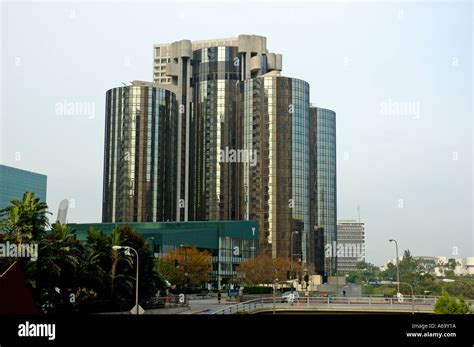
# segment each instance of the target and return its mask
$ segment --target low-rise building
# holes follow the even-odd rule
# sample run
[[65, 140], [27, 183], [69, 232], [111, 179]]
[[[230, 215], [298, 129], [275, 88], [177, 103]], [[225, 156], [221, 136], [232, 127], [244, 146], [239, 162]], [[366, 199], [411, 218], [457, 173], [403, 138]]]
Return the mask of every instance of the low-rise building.
[[47, 185], [47, 176], [45, 175], [25, 170], [4, 165], [0, 165], [0, 210], [10, 205], [10, 201], [15, 200], [21, 200], [25, 192], [30, 192], [34, 193], [36, 197], [45, 202], [46, 201]]
[[150, 244], [155, 257], [160, 257], [180, 247], [195, 247], [200, 250], [205, 250], [210, 252], [212, 256], [212, 269], [210, 284], [215, 287], [221, 289], [223, 285], [230, 284], [236, 273], [237, 266], [245, 260], [254, 258], [258, 253], [259, 229], [258, 221], [197, 221], [193, 222], [137, 222], [127, 223], [123, 222], [111, 223], [98, 223], [68, 224], [76, 233], [78, 241], [86, 242], [87, 232], [90, 227], [108, 234], [117, 226], [127, 225], [143, 236], [146, 241]]

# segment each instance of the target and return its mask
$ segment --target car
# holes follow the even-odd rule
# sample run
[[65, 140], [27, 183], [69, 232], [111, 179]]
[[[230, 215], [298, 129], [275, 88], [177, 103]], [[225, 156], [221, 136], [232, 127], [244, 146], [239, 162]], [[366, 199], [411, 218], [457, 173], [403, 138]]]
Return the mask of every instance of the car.
[[300, 299], [300, 295], [298, 291], [287, 291], [282, 294], [281, 301], [282, 303], [287, 302], [291, 303], [292, 302], [297, 301]]

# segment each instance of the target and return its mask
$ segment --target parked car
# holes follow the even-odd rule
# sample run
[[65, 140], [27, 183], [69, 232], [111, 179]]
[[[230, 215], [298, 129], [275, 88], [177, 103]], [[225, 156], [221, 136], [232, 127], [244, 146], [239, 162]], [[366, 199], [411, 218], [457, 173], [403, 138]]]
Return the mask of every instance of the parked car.
[[292, 302], [297, 301], [300, 299], [300, 295], [298, 291], [286, 291], [288, 292], [284, 292], [281, 298], [281, 301], [282, 303], [287, 302]]

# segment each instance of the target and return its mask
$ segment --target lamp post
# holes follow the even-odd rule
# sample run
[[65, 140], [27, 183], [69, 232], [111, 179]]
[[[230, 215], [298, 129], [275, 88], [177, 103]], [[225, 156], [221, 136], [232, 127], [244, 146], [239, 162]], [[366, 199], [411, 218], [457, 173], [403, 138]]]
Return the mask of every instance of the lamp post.
[[395, 281], [397, 282], [392, 282], [393, 284], [397, 284], [398, 287], [400, 284], [404, 284], [409, 286], [411, 290], [412, 306], [412, 314], [414, 314], [414, 291], [412, 285], [408, 284], [410, 283]]
[[184, 251], [184, 263], [183, 267], [185, 283], [184, 284], [184, 296], [186, 305], [188, 305], [187, 296], [188, 283], [189, 277], [188, 267], [187, 260], [188, 262], [187, 251], [187, 246], [182, 244], [180, 246]]
[[400, 284], [404, 284], [410, 287], [411, 291], [412, 305], [412, 314], [414, 314], [414, 291], [412, 285], [408, 284], [410, 283], [395, 281], [380, 281], [380, 284], [391, 285], [395, 284], [399, 287]]
[[295, 234], [299, 234], [299, 231], [292, 231], [290, 235], [290, 265], [291, 279], [293, 279], [292, 267], [293, 257], [293, 235]]
[[127, 246], [116, 246], [116, 245], [111, 248], [116, 251], [121, 250], [125, 250], [126, 254], [128, 255], [130, 254], [130, 250], [134, 251], [137, 258], [136, 278], [136, 296], [135, 300], [136, 304], [135, 306], [137, 316], [139, 313], [139, 295], [138, 291], [139, 277], [139, 258], [138, 253], [134, 248]]
[[276, 283], [278, 282], [278, 278], [274, 278], [273, 285], [273, 315], [275, 315], [275, 310], [276, 294]]
[[[396, 240], [394, 239], [389, 239], [389, 242], [394, 242], [396, 247], [396, 258], [397, 276], [397, 282], [400, 283], [399, 268], [399, 263], [398, 248], [398, 244]], [[400, 293], [400, 287], [398, 283], [397, 286], [397, 293]]]

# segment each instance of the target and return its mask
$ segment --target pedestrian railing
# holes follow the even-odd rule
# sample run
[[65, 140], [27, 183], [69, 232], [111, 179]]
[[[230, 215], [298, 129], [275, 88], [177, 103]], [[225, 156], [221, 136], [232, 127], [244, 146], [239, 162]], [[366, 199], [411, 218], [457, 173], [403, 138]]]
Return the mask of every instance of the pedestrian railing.
[[274, 305], [279, 309], [285, 309], [289, 308], [294, 309], [317, 308], [346, 308], [350, 307], [355, 308], [365, 308], [370, 310], [385, 309], [401, 310], [430, 311], [433, 309], [436, 302], [436, 297], [431, 297], [413, 296], [404, 296], [402, 300], [395, 297], [326, 297], [304, 296], [291, 300], [277, 296], [278, 297], [264, 297], [255, 299], [229, 306], [214, 312], [211, 314], [233, 314], [245, 311], [250, 312], [261, 308], [270, 309]]
[[145, 302], [142, 306], [146, 309], [170, 308], [184, 307], [188, 305], [187, 304], [185, 300], [176, 295], [167, 295], [169, 296], [159, 297], [154, 297]]
[[[416, 296], [412, 298], [411, 296], [405, 296], [401, 299], [394, 297], [330, 297], [332, 296], [324, 297], [304, 297], [305, 296], [290, 301], [285, 300], [286, 303], [290, 304], [300, 304], [298, 305], [306, 304], [306, 306], [317, 305], [321, 306], [322, 305], [332, 306], [351, 305], [357, 306], [357, 305], [378, 306], [398, 306], [411, 305], [434, 306], [436, 302], [436, 297], [431, 297], [429, 298]], [[279, 297], [277, 302], [282, 300]]]
[[234, 314], [239, 312], [243, 312], [255, 310], [260, 307], [261, 308], [263, 308], [265, 299], [261, 298], [257, 299], [255, 299], [240, 303], [234, 305], [228, 306], [220, 310], [214, 312], [211, 314]]
[[335, 309], [352, 307], [355, 308], [365, 308], [368, 310], [376, 310], [381, 308], [399, 310], [431, 311], [436, 303], [436, 297], [414, 296], [404, 296], [402, 300], [395, 297], [339, 297], [303, 296], [290, 301], [286, 298], [282, 298], [278, 296], [274, 298], [268, 296], [250, 300], [233, 305], [228, 306], [211, 314], [233, 314], [246, 311], [248, 312], [263, 308], [267, 309], [271, 309], [274, 303], [278, 309], [292, 308], [290, 309], [322, 308], [326, 307]]

